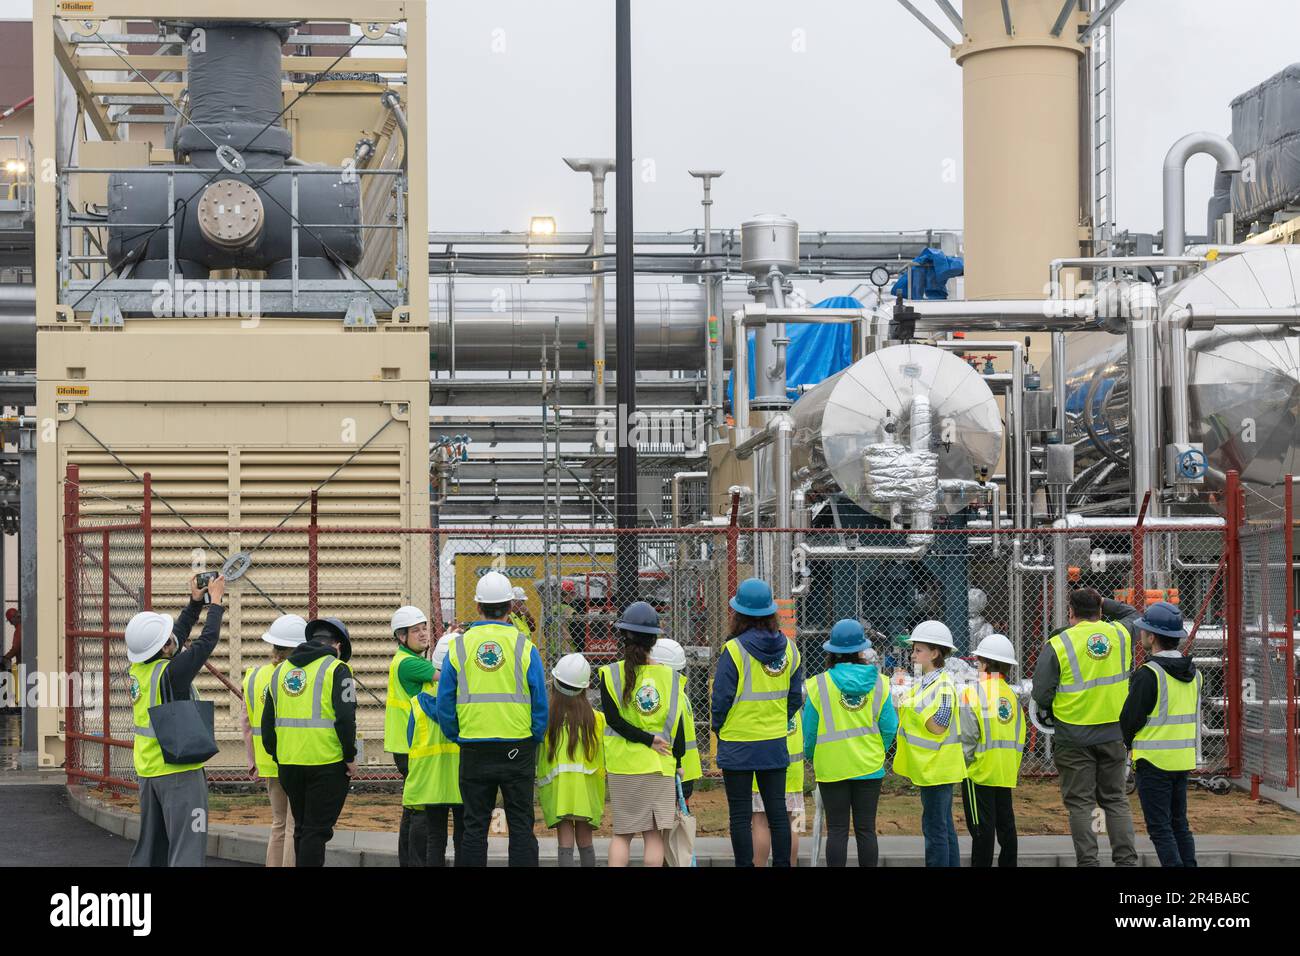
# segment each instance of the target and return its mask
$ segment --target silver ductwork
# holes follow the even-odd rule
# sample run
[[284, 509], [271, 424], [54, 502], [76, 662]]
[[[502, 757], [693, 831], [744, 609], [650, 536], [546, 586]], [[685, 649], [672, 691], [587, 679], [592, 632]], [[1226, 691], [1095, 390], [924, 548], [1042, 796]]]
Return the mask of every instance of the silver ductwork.
[[913, 529], [929, 528], [929, 515], [937, 509], [948, 514], [965, 506], [964, 494], [943, 490], [967, 487], [946, 482], [987, 479], [999, 459], [1004, 433], [997, 403], [986, 381], [964, 361], [944, 350], [924, 345], [896, 345], [874, 352], [805, 393], [790, 411], [795, 425], [792, 461], [796, 480], [824, 493], [840, 491], [876, 517], [891, 518], [905, 510], [913, 516]]
[[[1258, 493], [1280, 488], [1285, 475], [1295, 470], [1300, 452], [1300, 337], [1285, 325], [1222, 325], [1209, 330], [1187, 331], [1187, 399], [1189, 440], [1202, 443], [1209, 460], [1208, 486], [1220, 488], [1227, 471], [1235, 469]], [[1109, 494], [1129, 485], [1129, 395], [1132, 390], [1125, 337], [1101, 332], [1072, 336], [1069, 354], [1074, 363], [1066, 378], [1069, 438], [1076, 446], [1076, 465], [1081, 469], [1073, 493], [1099, 492], [1109, 484]], [[1161, 321], [1168, 323], [1180, 307], [1211, 309], [1285, 308], [1300, 305], [1300, 246], [1262, 246], [1220, 261], [1160, 293]], [[1153, 444], [1160, 450], [1173, 441], [1172, 389], [1167, 384], [1160, 399], [1157, 423], [1153, 423]]]
[[[458, 280], [452, 285], [437, 279], [431, 281], [429, 302], [431, 369], [438, 371], [521, 371], [538, 369], [543, 343], [549, 347], [559, 330], [561, 370], [591, 370], [594, 314], [589, 282], [499, 282], [488, 280]], [[707, 359], [708, 301], [704, 284], [668, 282], [637, 278], [635, 289], [636, 365], [639, 370], [703, 370]], [[607, 285], [605, 298], [606, 358], [613, 365], [616, 340], [613, 284]], [[727, 315], [750, 300], [739, 288], [724, 286], [722, 309]]]

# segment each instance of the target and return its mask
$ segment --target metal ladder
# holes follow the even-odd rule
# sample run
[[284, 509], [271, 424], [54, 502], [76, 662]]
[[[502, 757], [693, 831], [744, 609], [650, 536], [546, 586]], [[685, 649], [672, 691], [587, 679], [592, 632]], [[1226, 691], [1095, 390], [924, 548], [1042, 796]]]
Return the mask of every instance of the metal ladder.
[[[1094, 244], [1093, 254], [1099, 256], [1114, 255], [1113, 245], [1116, 228], [1114, 167], [1115, 163], [1114, 96], [1114, 14], [1093, 33], [1088, 51], [1088, 67], [1090, 80], [1092, 181], [1091, 202], [1091, 216]], [[1106, 6], [1114, 6], [1117, 0], [1090, 0], [1090, 18], [1094, 20]], [[1111, 270], [1097, 270], [1096, 279], [1109, 274]]]

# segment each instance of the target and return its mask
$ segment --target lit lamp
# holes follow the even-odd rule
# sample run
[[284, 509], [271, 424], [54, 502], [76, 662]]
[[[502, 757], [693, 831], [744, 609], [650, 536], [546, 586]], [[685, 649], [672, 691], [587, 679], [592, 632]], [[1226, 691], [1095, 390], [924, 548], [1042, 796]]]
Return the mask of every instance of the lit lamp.
[[530, 220], [529, 233], [533, 236], [553, 236], [556, 232], [556, 223], [554, 217], [546, 216], [533, 216]]
[[4, 169], [7, 173], [20, 175], [26, 172], [26, 163], [20, 160], [6, 160]]

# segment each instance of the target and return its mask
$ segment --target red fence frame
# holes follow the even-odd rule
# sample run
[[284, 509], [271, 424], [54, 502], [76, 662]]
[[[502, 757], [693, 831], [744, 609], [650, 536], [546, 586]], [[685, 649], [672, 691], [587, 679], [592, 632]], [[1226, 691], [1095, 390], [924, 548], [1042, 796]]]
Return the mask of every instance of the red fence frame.
[[[79, 702], [70, 695], [65, 710], [65, 772], [69, 786], [78, 781], [88, 781], [123, 789], [138, 789], [138, 783], [112, 775], [111, 748], [133, 750], [133, 741], [110, 737], [110, 640], [124, 640], [124, 632], [111, 629], [110, 586], [112, 579], [110, 555], [110, 535], [126, 531], [142, 531], [144, 546], [142, 604], [145, 610], [152, 608], [152, 485], [149, 471], [143, 474], [143, 501], [139, 520], [99, 526], [81, 525], [79, 467], [69, 463], [64, 486], [65, 645], [64, 650], [65, 673], [71, 674], [81, 661], [76, 641], [85, 638], [102, 640], [101, 672], [102, 734], [88, 734], [81, 729]], [[95, 538], [99, 539], [102, 582], [101, 626], [97, 629], [77, 627], [78, 587], [79, 582], [77, 554], [89, 550]], [[99, 772], [82, 765], [79, 760], [80, 748], [73, 745], [74, 740], [103, 746]]]

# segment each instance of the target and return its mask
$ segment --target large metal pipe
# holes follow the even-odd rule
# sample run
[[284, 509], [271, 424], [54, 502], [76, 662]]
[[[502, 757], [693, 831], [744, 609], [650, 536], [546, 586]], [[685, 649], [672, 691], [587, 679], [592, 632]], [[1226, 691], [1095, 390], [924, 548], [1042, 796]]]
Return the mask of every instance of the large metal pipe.
[[1133, 287], [1130, 299], [1131, 317], [1126, 328], [1129, 365], [1130, 474], [1132, 479], [1133, 503], [1134, 510], [1140, 507], [1147, 492], [1151, 494], [1149, 512], [1155, 517], [1163, 514], [1160, 501], [1160, 449], [1158, 425], [1159, 419], [1159, 378], [1157, 360], [1157, 324], [1158, 304], [1150, 286]]
[[[1170, 256], [1181, 256], [1185, 245], [1185, 165], [1192, 155], [1206, 153], [1216, 158], [1219, 172], [1231, 174], [1241, 171], [1241, 160], [1238, 152], [1227, 138], [1215, 133], [1197, 132], [1181, 137], [1166, 154], [1163, 169], [1164, 252]], [[1167, 323], [1160, 329], [1170, 401], [1170, 437], [1175, 444], [1184, 445], [1190, 441], [1190, 415], [1188, 385], [1188, 352], [1186, 329]], [[1190, 486], [1179, 482], [1176, 486], [1180, 498], [1188, 497]], [[1171, 285], [1176, 271], [1170, 268], [1165, 275], [1166, 285]]]
[[[772, 484], [774, 495], [774, 525], [779, 529], [789, 529], [792, 525], [791, 467], [793, 422], [787, 413], [775, 413], [769, 427], [773, 435], [773, 446], [770, 458], [773, 479]], [[774, 596], [779, 599], [791, 598], [793, 542], [789, 533], [776, 533], [773, 550], [775, 567], [773, 577]]]

